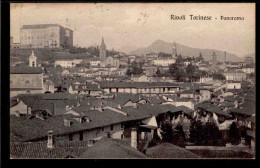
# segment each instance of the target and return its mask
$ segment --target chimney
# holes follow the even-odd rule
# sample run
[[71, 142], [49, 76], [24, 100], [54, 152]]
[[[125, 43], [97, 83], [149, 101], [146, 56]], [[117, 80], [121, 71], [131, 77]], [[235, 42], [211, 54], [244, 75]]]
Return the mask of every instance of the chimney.
[[131, 147], [135, 149], [137, 149], [137, 133], [136, 128], [131, 128]]
[[133, 103], [133, 108], [137, 109], [135, 108], [137, 108], [137, 103]]
[[53, 131], [51, 130], [49, 131], [48, 132], [48, 137], [47, 148], [51, 149], [52, 148], [54, 147], [53, 140]]

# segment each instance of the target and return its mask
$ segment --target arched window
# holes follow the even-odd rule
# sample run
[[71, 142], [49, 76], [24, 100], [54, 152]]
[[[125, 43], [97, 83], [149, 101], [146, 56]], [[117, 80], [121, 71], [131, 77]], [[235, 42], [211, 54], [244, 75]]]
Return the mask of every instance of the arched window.
[[35, 66], [35, 62], [33, 60], [32, 65], [34, 68]]
[[26, 86], [30, 85], [30, 81], [28, 80], [26, 80], [25, 83]]

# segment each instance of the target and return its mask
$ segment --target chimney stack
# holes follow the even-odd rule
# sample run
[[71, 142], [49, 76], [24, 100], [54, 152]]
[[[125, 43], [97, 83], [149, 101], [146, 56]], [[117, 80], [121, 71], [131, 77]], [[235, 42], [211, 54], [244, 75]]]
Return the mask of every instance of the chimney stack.
[[135, 149], [137, 149], [137, 133], [136, 128], [131, 128], [131, 147]]
[[48, 132], [48, 137], [47, 148], [51, 149], [52, 148], [54, 147], [53, 140], [53, 131], [51, 130], [49, 131]]

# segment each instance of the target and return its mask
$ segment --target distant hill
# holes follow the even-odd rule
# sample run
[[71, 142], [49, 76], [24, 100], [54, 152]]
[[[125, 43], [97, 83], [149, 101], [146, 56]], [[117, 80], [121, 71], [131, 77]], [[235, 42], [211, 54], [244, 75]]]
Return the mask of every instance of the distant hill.
[[[177, 53], [182, 55], [184, 57], [191, 56], [189, 57], [195, 56], [193, 57], [198, 57], [200, 52], [206, 61], [211, 60], [212, 60], [212, 56], [213, 52], [215, 52], [217, 56], [217, 60], [219, 61], [223, 61], [224, 59], [224, 51], [217, 50], [213, 49], [205, 49], [193, 48], [177, 43], [176, 42], [177, 49]], [[154, 42], [149, 46], [145, 48], [140, 48], [129, 53], [142, 56], [140, 55], [145, 55], [149, 53], [154, 52], [158, 53], [161, 52], [168, 53], [172, 53], [172, 49], [173, 43], [169, 43], [161, 40], [158, 40]], [[226, 57], [226, 61], [230, 61], [237, 62], [243, 61], [243, 58], [236, 56], [238, 55], [232, 54], [227, 52]]]

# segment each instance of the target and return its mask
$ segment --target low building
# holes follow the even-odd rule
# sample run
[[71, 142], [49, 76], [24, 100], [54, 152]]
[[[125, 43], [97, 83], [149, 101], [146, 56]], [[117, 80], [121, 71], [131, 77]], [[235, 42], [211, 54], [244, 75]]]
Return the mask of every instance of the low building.
[[153, 60], [153, 64], [157, 66], [168, 67], [170, 65], [175, 63], [177, 61], [174, 59], [167, 58], [169, 59], [159, 59]]
[[135, 82], [149, 82], [150, 80], [150, 78], [143, 74], [139, 74], [141, 75], [133, 75], [131, 76], [131, 80]]
[[13, 97], [19, 94], [24, 94], [28, 93], [32, 94], [39, 93], [43, 93], [44, 89], [43, 80], [43, 72], [42, 68], [36, 67], [12, 67], [10, 73], [10, 97]]
[[76, 65], [81, 63], [83, 60], [79, 59], [74, 59], [70, 60], [56, 60], [55, 63], [55, 67], [59, 65], [63, 68], [72, 68], [76, 67]]
[[242, 72], [244, 71], [238, 70], [230, 70], [226, 72], [224, 72], [224, 75], [227, 81], [244, 81], [246, 78], [246, 73]]

